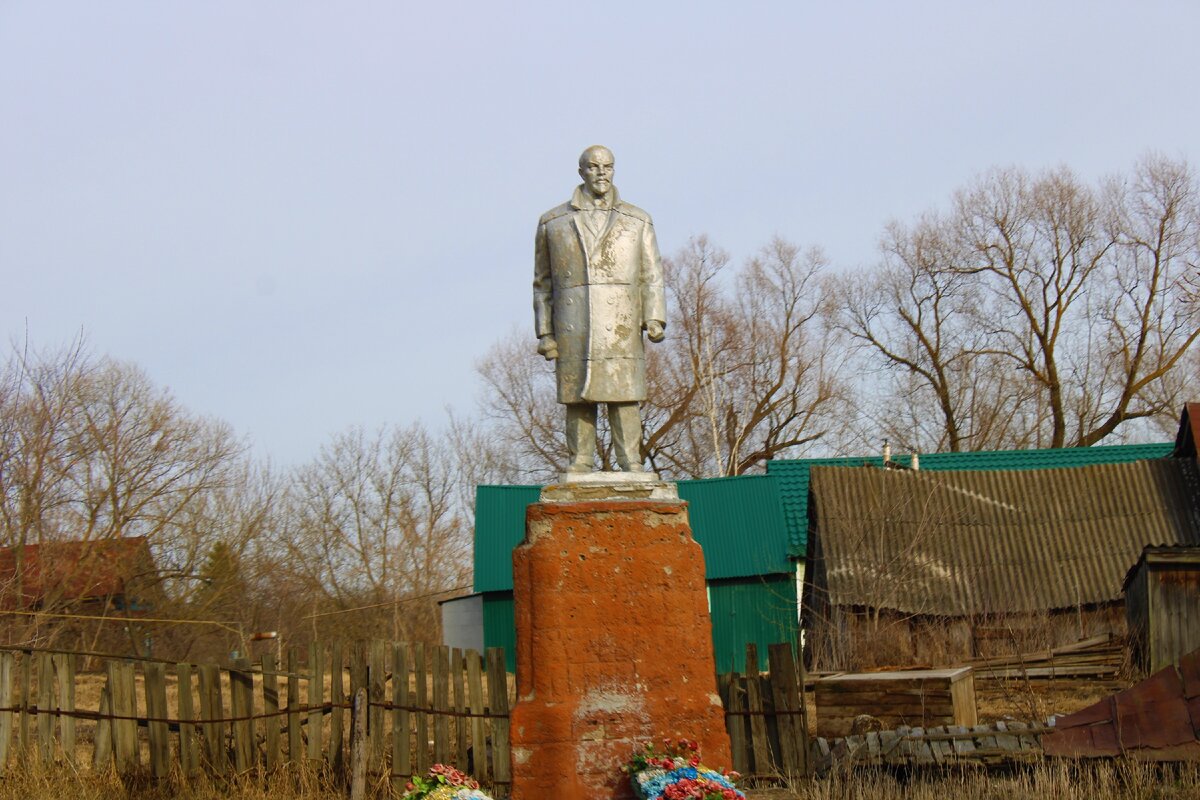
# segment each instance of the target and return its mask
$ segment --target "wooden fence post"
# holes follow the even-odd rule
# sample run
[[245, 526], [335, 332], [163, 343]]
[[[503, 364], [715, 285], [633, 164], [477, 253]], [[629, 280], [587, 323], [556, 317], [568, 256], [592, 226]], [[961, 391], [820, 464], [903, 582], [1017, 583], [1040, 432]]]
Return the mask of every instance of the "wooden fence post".
[[428, 715], [425, 710], [428, 709], [427, 664], [424, 644], [419, 642], [412, 645], [415, 688], [414, 706], [418, 709], [415, 713], [416, 740], [415, 745], [415, 771], [423, 776], [431, 766], [429, 745]]
[[507, 785], [511, 783], [510, 740], [510, 729], [507, 674], [503, 649], [491, 648], [487, 650], [489, 713], [491, 713], [493, 776], [495, 782]]
[[762, 699], [758, 656], [756, 643], [746, 643], [746, 671], [747, 709], [750, 714], [750, 726], [753, 757], [753, 774], [762, 776], [774, 774], [775, 770], [772, 762]]
[[232, 726], [234, 741], [235, 768], [238, 773], [244, 773], [252, 769], [257, 764], [257, 749], [256, 728], [254, 719], [253, 682], [249, 660], [245, 658], [235, 659], [233, 668], [228, 671], [230, 685]]
[[186, 779], [198, 773], [199, 763], [197, 744], [197, 728], [193, 722], [196, 718], [192, 686], [192, 668], [190, 664], [180, 663], [176, 665], [177, 685], [177, 705], [180, 722], [178, 735], [181, 772]]
[[300, 723], [299, 700], [300, 696], [299, 683], [299, 649], [293, 646], [288, 648], [287, 665], [287, 721], [288, 761], [294, 764], [302, 763], [302, 743]]
[[220, 774], [226, 771], [228, 762], [224, 738], [224, 714], [219, 667], [211, 664], [197, 666], [199, 681], [201, 717], [204, 736], [206, 759], [215, 773]]
[[277, 667], [274, 655], [265, 652], [260, 659], [260, 667], [262, 675], [262, 687], [264, 714], [265, 766], [268, 771], [276, 769], [281, 762], [280, 718], [278, 714], [280, 709]]
[[331, 714], [329, 759], [335, 774], [344, 776], [344, 710], [342, 706], [346, 701], [344, 682], [343, 656], [341, 642], [336, 642], [332, 645], [330, 658]]
[[[9, 652], [0, 652], [0, 709], [8, 709], [12, 707], [14, 655]], [[5, 774], [13, 730], [13, 712], [8, 710], [0, 710], [0, 775]]]
[[464, 772], [468, 770], [468, 732], [470, 727], [468, 718], [464, 716], [468, 708], [468, 702], [465, 695], [465, 664], [461, 649], [455, 647], [451, 653], [451, 663], [450, 667], [454, 700], [456, 742], [455, 757], [455, 767]]
[[54, 732], [55, 724], [54, 676], [51, 653], [38, 653], [38, 676], [37, 725], [39, 750], [43, 764], [52, 764], [54, 759]]
[[471, 716], [473, 765], [475, 778], [482, 783], [490, 779], [485, 723], [481, 673], [481, 655], [476, 651], [469, 648], [466, 652], [468, 690]]
[[112, 706], [113, 721], [112, 728], [113, 747], [117, 768], [120, 773], [125, 774], [135, 771], [140, 761], [138, 737], [136, 687], [133, 663], [109, 661], [107, 665], [109, 695]]
[[31, 735], [31, 722], [30, 701], [32, 677], [32, 667], [33, 653], [29, 651], [22, 651], [20, 663], [20, 713], [18, 727], [18, 751], [21, 758], [27, 758]]
[[351, 766], [351, 800], [361, 800], [365, 799], [368, 748], [367, 735], [368, 697], [366, 687], [360, 687], [355, 692], [352, 713], [352, 727], [350, 748]]
[[310, 761], [317, 762], [323, 759], [322, 737], [323, 727], [324, 681], [323, 648], [320, 644], [314, 642], [310, 644], [308, 670], [309, 674], [307, 698], [309, 710], [308, 719], [308, 729], [307, 756]]
[[386, 644], [380, 640], [372, 640], [369, 646], [368, 669], [368, 735], [370, 743], [370, 761], [372, 765], [382, 763], [385, 743], [385, 715], [383, 705], [386, 698]]
[[63, 653], [54, 655], [54, 663], [58, 684], [58, 708], [66, 713], [60, 717], [61, 746], [64, 757], [68, 763], [76, 764], [76, 721], [73, 715], [76, 710], [75, 689], [75, 660], [72, 654]]
[[392, 724], [392, 765], [393, 787], [411, 777], [411, 746], [409, 702], [409, 668], [408, 645], [396, 642], [393, 648], [393, 674], [392, 699], [393, 703]]
[[798, 730], [799, 701], [795, 683], [795, 666], [790, 644], [784, 643], [768, 645], [769, 678], [774, 707], [782, 767], [787, 775], [794, 776], [801, 774], [801, 759], [798, 753], [805, 739]]
[[98, 707], [99, 718], [97, 722], [94, 743], [93, 767], [97, 772], [109, 767], [113, 759], [112, 739], [113, 721], [109, 718], [112, 713], [111, 693], [109, 685], [105, 685], [102, 689]]
[[446, 764], [450, 762], [449, 751], [449, 717], [447, 713], [450, 709], [449, 688], [449, 648], [445, 645], [434, 648], [432, 663], [434, 724], [434, 762]]
[[169, 727], [166, 721], [168, 715], [166, 694], [165, 665], [154, 662], [145, 662], [143, 666], [144, 688], [148, 721], [147, 725], [151, 768], [154, 777], [161, 778], [167, 776], [170, 770], [170, 754]]

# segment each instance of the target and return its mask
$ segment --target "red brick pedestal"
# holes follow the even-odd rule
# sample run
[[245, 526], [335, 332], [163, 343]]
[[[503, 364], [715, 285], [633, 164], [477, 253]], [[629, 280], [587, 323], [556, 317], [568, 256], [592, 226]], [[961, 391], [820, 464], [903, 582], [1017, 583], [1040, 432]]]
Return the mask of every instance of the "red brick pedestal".
[[680, 736], [698, 739], [706, 765], [730, 768], [730, 747], [716, 685], [702, 551], [691, 535], [685, 504], [679, 501], [607, 500], [600, 501], [539, 503], [528, 507], [526, 541], [514, 551], [514, 599], [517, 636], [518, 696], [512, 715], [513, 800], [604, 800], [633, 797], [620, 767], [641, 743]]

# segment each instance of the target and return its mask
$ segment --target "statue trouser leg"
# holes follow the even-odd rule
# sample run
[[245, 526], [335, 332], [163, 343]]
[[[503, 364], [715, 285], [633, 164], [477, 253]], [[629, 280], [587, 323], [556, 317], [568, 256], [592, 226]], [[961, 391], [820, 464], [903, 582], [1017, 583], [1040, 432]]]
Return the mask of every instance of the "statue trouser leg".
[[568, 454], [567, 472], [590, 472], [594, 470], [594, 461], [596, 438], [596, 424], [597, 408], [595, 404], [584, 403], [580, 404], [566, 404], [566, 434]]
[[626, 403], [609, 403], [607, 407], [609, 423], [612, 433], [616, 460], [619, 467], [626, 472], [643, 472], [641, 448], [642, 427], [638, 402], [628, 402]]

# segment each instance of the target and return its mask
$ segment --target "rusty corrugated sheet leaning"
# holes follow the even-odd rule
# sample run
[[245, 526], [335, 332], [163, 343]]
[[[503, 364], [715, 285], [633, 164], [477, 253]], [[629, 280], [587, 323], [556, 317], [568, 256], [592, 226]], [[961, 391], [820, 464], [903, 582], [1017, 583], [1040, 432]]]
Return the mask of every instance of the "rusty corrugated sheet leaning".
[[1200, 649], [1182, 658], [1180, 666], [1168, 666], [1129, 689], [1120, 692], [1082, 710], [1058, 719], [1052, 733], [1043, 734], [1042, 743], [1046, 755], [1073, 757], [1101, 757], [1128, 754], [1142, 759], [1160, 761], [1200, 760]]

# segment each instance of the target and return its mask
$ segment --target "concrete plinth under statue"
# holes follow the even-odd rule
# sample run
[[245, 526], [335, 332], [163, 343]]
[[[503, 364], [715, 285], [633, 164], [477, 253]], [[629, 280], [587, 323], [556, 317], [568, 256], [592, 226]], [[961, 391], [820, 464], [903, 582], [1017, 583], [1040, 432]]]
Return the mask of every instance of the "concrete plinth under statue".
[[514, 552], [514, 600], [517, 635], [518, 702], [512, 712], [513, 800], [603, 800], [633, 797], [620, 768], [639, 744], [682, 735], [699, 741], [706, 765], [730, 768], [730, 748], [716, 684], [702, 550], [691, 536], [685, 505], [671, 486], [639, 478], [627, 487], [619, 481], [584, 480], [547, 488], [527, 512], [526, 539]]

